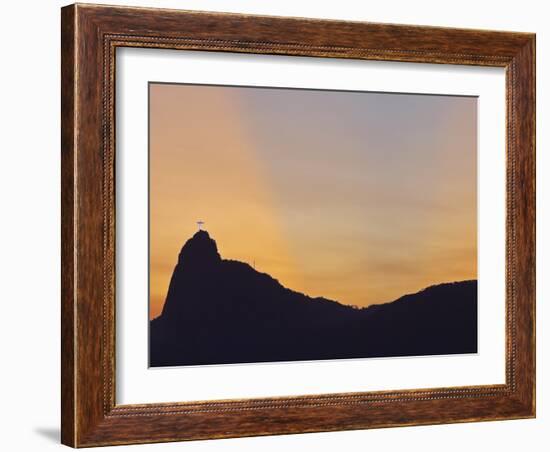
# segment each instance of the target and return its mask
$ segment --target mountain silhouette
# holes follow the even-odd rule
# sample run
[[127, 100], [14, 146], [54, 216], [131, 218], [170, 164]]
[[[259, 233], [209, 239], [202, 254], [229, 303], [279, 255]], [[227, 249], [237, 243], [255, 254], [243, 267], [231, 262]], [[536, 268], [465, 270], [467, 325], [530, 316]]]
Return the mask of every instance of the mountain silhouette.
[[150, 321], [150, 367], [285, 361], [378, 357], [477, 353], [477, 280], [472, 280], [434, 285], [414, 294], [406, 295], [390, 303], [375, 305], [360, 309], [323, 298], [314, 298], [286, 288], [270, 275], [259, 272], [246, 263], [221, 258], [216, 243], [205, 230], [199, 230], [181, 249], [171, 280], [161, 315]]

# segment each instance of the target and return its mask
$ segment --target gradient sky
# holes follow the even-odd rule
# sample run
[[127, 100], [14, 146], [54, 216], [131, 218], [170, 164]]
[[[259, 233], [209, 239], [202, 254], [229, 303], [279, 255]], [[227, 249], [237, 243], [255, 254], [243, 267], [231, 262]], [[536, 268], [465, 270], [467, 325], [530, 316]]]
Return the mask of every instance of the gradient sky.
[[216, 241], [222, 257], [247, 262], [279, 280], [285, 286], [312, 296], [321, 296], [360, 307], [389, 301], [436, 283], [477, 278], [476, 219], [476, 182], [477, 98], [466, 97], [164, 84], [150, 84], [150, 315], [155, 318], [160, 313], [180, 248], [197, 230], [196, 220], [205, 220], [205, 228]]

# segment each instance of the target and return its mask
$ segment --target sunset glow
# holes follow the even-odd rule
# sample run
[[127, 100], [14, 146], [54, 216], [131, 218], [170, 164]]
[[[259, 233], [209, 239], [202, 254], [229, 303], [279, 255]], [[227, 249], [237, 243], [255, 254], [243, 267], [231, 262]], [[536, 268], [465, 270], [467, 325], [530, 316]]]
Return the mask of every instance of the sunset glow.
[[196, 232], [198, 219], [205, 222], [203, 227], [216, 241], [222, 258], [243, 261], [279, 280], [286, 287], [313, 296], [321, 296], [347, 304], [362, 306], [390, 301], [433, 284], [477, 278], [476, 213], [476, 182], [477, 98], [463, 97], [165, 84], [150, 85], [150, 317], [156, 317], [161, 311], [180, 248]]

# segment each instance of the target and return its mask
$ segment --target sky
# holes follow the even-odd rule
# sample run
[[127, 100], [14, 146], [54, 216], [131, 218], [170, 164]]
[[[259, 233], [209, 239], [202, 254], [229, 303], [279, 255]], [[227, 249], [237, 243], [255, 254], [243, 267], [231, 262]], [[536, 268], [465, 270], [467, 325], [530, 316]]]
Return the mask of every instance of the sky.
[[197, 231], [196, 220], [205, 220], [204, 227], [215, 240], [222, 258], [239, 260], [254, 265], [257, 270], [269, 274], [285, 286], [311, 296], [320, 296], [360, 307], [389, 301], [437, 283], [477, 278], [477, 183], [477, 98], [469, 97], [267, 88], [188, 85], [150, 83], [150, 99], [150, 318], [160, 314], [181, 246]]

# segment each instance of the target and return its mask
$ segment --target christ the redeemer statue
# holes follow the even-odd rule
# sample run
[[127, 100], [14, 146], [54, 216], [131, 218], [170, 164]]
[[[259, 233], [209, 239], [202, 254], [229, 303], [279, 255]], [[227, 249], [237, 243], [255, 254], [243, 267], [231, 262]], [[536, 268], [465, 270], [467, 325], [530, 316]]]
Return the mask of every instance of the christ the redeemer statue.
[[198, 230], [202, 230], [202, 226], [203, 226], [205, 222], [201, 220], [200, 220], [196, 222], [198, 226]]

